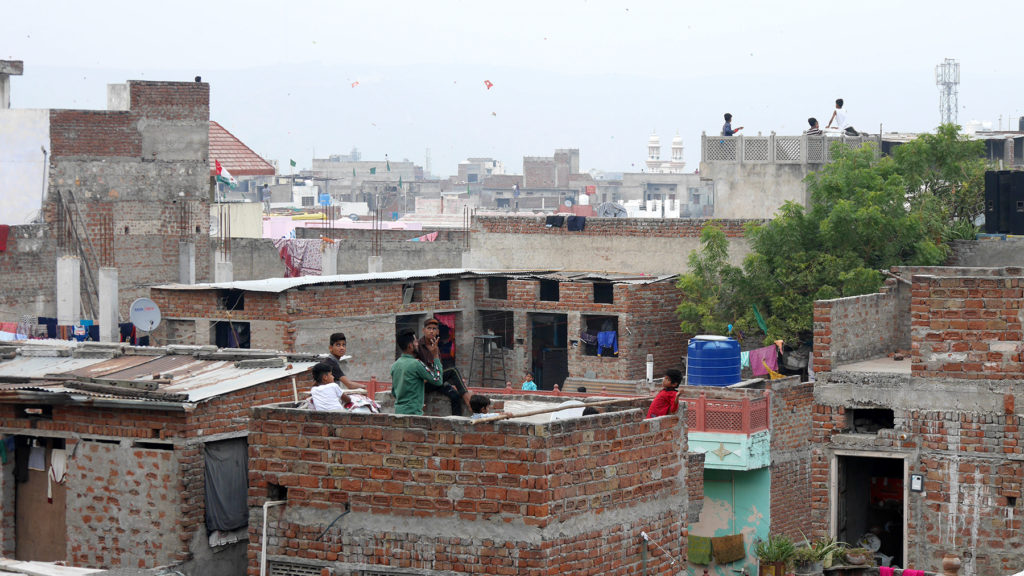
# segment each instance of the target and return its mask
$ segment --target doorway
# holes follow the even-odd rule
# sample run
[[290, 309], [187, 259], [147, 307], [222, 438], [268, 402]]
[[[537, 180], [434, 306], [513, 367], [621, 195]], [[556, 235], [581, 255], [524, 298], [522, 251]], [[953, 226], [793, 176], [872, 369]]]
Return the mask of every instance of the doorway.
[[15, 436], [15, 559], [50, 562], [66, 560], [66, 486], [62, 483], [50, 482], [50, 496], [48, 497], [48, 475], [56, 450], [59, 460], [63, 460], [65, 440], [57, 438], [39, 438]]
[[881, 566], [903, 567], [905, 559], [906, 507], [905, 485], [906, 469], [902, 456], [893, 457], [858, 455], [837, 455], [834, 461], [834, 483], [833, 494], [834, 534], [837, 540], [875, 550], [877, 564]]
[[552, 390], [555, 385], [562, 386], [568, 375], [567, 327], [568, 323], [567, 314], [532, 314], [530, 320], [531, 348], [531, 368], [539, 390]]
[[425, 318], [425, 314], [414, 314], [410, 315], [399, 315], [395, 317], [395, 343], [394, 347], [396, 360], [403, 353], [398, 349], [397, 342], [397, 337], [405, 331], [413, 331], [419, 338], [422, 334], [420, 329], [421, 323]]

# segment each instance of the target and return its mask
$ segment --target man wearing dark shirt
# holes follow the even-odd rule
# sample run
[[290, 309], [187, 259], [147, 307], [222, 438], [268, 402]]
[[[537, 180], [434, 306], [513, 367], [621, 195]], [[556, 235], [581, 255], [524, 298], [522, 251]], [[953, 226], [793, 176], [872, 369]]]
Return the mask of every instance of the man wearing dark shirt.
[[744, 128], [741, 126], [735, 129], [731, 128], [732, 113], [725, 113], [724, 116], [725, 122], [722, 129], [721, 136], [733, 136]]
[[339, 332], [331, 334], [330, 338], [329, 355], [324, 359], [324, 363], [330, 366], [334, 382], [340, 384], [349, 389], [355, 389], [359, 387], [353, 383], [346, 377], [341, 368], [340, 363], [342, 357], [346, 355], [347, 345], [346, 337], [344, 333]]

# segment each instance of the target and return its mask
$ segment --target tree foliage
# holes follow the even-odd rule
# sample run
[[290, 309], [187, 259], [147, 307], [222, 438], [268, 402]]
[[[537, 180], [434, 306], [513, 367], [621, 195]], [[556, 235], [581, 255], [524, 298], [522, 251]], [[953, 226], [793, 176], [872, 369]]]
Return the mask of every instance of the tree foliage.
[[984, 171], [983, 145], [961, 137], [956, 126], [949, 125], [897, 148], [893, 157], [878, 157], [872, 144], [853, 150], [838, 144], [833, 145], [833, 161], [818, 172], [808, 175], [806, 182], [810, 195], [809, 208], [792, 202], [784, 204], [776, 218], [760, 226], [749, 226], [746, 234], [752, 248], [741, 269], [727, 264], [728, 241], [722, 231], [711, 225], [701, 233], [701, 250], [690, 253], [690, 272], [680, 277], [678, 285], [683, 294], [678, 311], [684, 333], [725, 333], [728, 323], [744, 333], [757, 331], [752, 305], [756, 305], [767, 322], [766, 343], [780, 338], [788, 341], [809, 340], [813, 322], [813, 301], [877, 292], [884, 280], [881, 271], [895, 265], [937, 265], [944, 261], [948, 251], [945, 240], [973, 221], [982, 208]]

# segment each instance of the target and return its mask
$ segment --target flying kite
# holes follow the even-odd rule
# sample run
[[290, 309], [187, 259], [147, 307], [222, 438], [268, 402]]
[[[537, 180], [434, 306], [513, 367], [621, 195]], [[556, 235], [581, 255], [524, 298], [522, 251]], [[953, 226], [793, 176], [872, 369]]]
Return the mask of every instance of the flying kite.
[[487, 80], [485, 80], [484, 83], [486, 87], [488, 90], [492, 88], [493, 87], [493, 83], [491, 81]]
[[354, 88], [358, 86], [359, 84], [359, 82], [357, 81], [351, 83], [351, 87]]

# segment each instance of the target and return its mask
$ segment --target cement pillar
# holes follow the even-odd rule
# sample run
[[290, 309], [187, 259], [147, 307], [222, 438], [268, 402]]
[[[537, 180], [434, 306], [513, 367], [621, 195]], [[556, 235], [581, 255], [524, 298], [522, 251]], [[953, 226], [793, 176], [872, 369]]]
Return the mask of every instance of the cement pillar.
[[195, 284], [195, 243], [182, 241], [179, 244], [179, 267], [178, 282], [184, 284]]
[[222, 282], [233, 282], [233, 266], [229, 256], [218, 251], [216, 257], [214, 273], [214, 281], [219, 283]]
[[368, 273], [378, 273], [382, 272], [383, 266], [383, 256], [368, 256]]
[[322, 258], [322, 270], [321, 275], [323, 276], [338, 275], [338, 255], [340, 246], [336, 243], [325, 243]]
[[56, 270], [57, 316], [58, 325], [71, 325], [77, 323], [81, 318], [81, 303], [80, 262], [79, 258], [72, 256], [62, 256], [57, 259]]
[[118, 269], [114, 267], [100, 267], [99, 272], [98, 286], [99, 294], [99, 336], [101, 342], [118, 342], [120, 338], [118, 322], [118, 300], [119, 296], [118, 277]]

